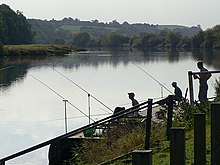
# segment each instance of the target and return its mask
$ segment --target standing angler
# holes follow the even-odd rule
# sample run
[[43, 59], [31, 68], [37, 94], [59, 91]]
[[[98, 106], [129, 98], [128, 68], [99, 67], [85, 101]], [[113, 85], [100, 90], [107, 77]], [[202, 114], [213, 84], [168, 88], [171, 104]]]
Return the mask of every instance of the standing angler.
[[199, 96], [199, 101], [202, 103], [206, 103], [207, 99], [207, 95], [208, 87], [207, 80], [210, 79], [211, 75], [211, 73], [203, 73], [201, 72], [205, 72], [209, 71], [205, 68], [204, 69], [203, 63], [202, 61], [198, 61], [197, 63], [197, 67], [200, 69], [200, 73], [198, 75], [194, 75], [194, 79], [199, 79], [199, 85], [200, 83], [199, 89], [199, 93], [198, 98]]

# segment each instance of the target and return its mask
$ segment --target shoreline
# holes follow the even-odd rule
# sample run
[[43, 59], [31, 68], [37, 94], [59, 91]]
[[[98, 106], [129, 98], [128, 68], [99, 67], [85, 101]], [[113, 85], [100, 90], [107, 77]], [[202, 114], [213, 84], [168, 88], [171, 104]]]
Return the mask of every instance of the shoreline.
[[72, 47], [67, 45], [51, 45], [33, 44], [28, 44], [26, 45], [5, 45], [3, 46], [2, 57], [6, 57], [13, 56], [17, 57], [18, 56], [41, 56], [58, 55], [64, 55], [69, 53], [72, 51], [77, 51], [78, 49]]

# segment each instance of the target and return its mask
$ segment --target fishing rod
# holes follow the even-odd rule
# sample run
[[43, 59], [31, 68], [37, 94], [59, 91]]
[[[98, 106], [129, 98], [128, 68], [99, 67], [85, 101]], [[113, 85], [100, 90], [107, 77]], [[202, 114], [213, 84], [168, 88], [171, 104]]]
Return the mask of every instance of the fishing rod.
[[101, 104], [112, 112], [113, 112], [113, 110], [103, 103], [98, 99], [87, 91], [72, 80], [60, 72], [55, 69], [51, 67], [52, 69], [66, 79], [72, 83], [80, 89], [86, 93]]
[[[29, 72], [28, 75], [29, 75], [37, 81], [46, 87], [58, 96], [64, 100], [68, 100], [66, 99], [61, 95], [53, 89], [43, 82], [31, 74]], [[67, 101], [70, 105], [76, 109], [84, 115], [90, 119], [94, 122], [96, 121], [92, 119], [86, 114], [74, 105], [70, 102], [68, 101]]]
[[154, 80], [161, 86], [164, 88], [173, 95], [174, 95], [172, 91], [171, 91], [161, 83], [155, 78], [142, 68], [136, 64], [132, 62], [131, 63], [137, 67], [150, 77]]
[[[58, 118], [60, 119], [54, 119], [48, 120], [36, 121], [38, 122], [42, 122], [55, 121], [60, 121], [64, 119], [62, 118]], [[107, 113], [103, 114], [95, 114], [90, 116], [96, 117], [101, 116], [105, 116], [110, 114], [112, 113]], [[68, 117], [67, 119], [77, 119], [87, 117], [85, 116], [76, 116], [72, 117]]]
[[1, 68], [0, 71], [6, 70], [15, 66], [13, 65], [3, 68]]

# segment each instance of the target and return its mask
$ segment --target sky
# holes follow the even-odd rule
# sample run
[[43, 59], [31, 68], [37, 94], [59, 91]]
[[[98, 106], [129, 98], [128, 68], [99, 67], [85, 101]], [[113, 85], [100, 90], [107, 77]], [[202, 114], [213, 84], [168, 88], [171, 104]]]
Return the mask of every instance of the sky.
[[61, 20], [66, 17], [77, 18], [83, 21], [89, 21], [97, 19], [100, 22], [111, 22], [115, 20], [122, 24], [125, 20], [129, 23], [144, 23], [164, 25], [184, 25], [189, 27], [194, 26], [201, 25], [202, 29], [205, 30], [208, 28], [211, 28], [220, 23], [220, 19], [219, 15], [220, 9], [220, 0], [0, 0], [0, 4], [6, 4], [10, 6], [14, 11], [18, 10], [23, 12], [23, 15], [27, 18], [31, 18], [47, 20], [55, 19], [56, 20]]

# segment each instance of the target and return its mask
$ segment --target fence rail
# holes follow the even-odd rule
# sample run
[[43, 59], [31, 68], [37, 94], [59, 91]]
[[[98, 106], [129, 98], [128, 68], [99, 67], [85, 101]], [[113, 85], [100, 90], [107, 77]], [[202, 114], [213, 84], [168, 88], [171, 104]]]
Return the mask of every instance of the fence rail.
[[[140, 104], [117, 113], [107, 117], [100, 120], [87, 125], [75, 130], [74, 130], [62, 135], [49, 140], [36, 145], [18, 152], [8, 156], [0, 159], [0, 165], [5, 165], [5, 162], [13, 159], [23, 155], [39, 149], [54, 143], [66, 138], [76, 135], [84, 131], [92, 128], [96, 128], [103, 125], [107, 123], [123, 117], [128, 116], [128, 115], [138, 111], [141, 110], [148, 108], [149, 106], [149, 100]], [[157, 102], [153, 103], [156, 104]], [[152, 105], [152, 104], [150, 105], [151, 107]]]

